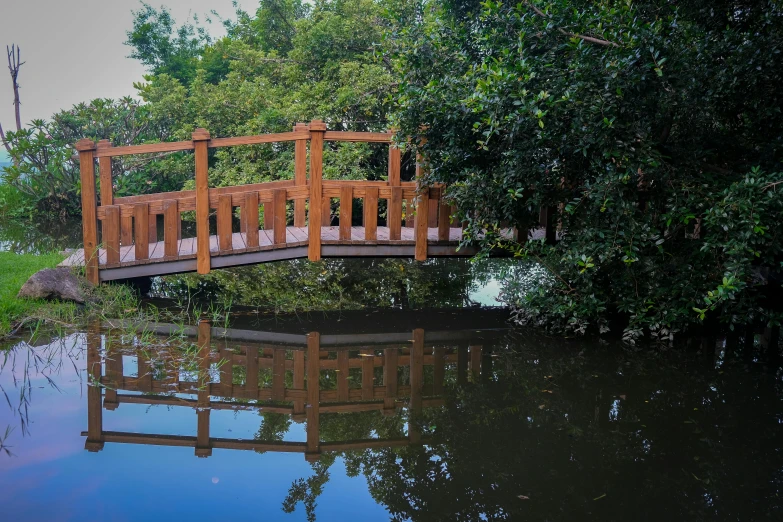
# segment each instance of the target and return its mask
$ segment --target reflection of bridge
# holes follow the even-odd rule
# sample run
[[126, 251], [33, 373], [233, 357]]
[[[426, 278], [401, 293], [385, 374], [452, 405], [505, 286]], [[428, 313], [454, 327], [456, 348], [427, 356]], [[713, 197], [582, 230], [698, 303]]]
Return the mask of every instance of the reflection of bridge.
[[[371, 439], [321, 442], [319, 428], [321, 414], [378, 411], [393, 415], [403, 403], [414, 413], [424, 407], [439, 406], [448, 374], [457, 384], [476, 379], [491, 366], [491, 351], [479, 344], [499, 335], [501, 331], [426, 332], [418, 328], [409, 333], [346, 335], [322, 335], [316, 331], [303, 335], [214, 328], [206, 321], [197, 327], [183, 333], [198, 335], [197, 377], [183, 368], [182, 359], [158, 352], [153, 365], [150, 354], [141, 349], [134, 351], [138, 370], [136, 377], [125, 375], [122, 350], [113, 348], [107, 341], [104, 372], [102, 367], [100, 330], [91, 330], [87, 337], [88, 367], [93, 385], [88, 388], [88, 430], [81, 434], [87, 437], [85, 448], [91, 451], [100, 451], [105, 442], [194, 447], [197, 456], [210, 456], [213, 448], [290, 452], [303, 452], [308, 460], [317, 460], [321, 452], [400, 446], [421, 441], [419, 430], [409, 417], [407, 437], [391, 439]], [[248, 409], [292, 415], [294, 421], [306, 421], [306, 442], [243, 440], [210, 437], [210, 410], [235, 410]], [[113, 410], [123, 404], [168, 405], [194, 408], [197, 416], [196, 437], [104, 431], [102, 409]], [[325, 373], [334, 378], [334, 390], [308, 384], [324, 381]], [[220, 343], [220, 350], [212, 350], [213, 334]], [[193, 395], [197, 398], [182, 398], [173, 394]], [[161, 331], [171, 328], [165, 325], [156, 327]]]
[[[212, 139], [207, 131], [199, 128], [189, 141], [114, 147], [107, 141], [80, 140], [76, 145], [80, 156], [84, 247], [63, 262], [64, 266], [85, 265], [88, 279], [96, 284], [100, 281], [192, 271], [208, 273], [210, 269], [285, 259], [359, 256], [412, 257], [420, 261], [430, 256], [472, 255], [475, 251], [457, 248], [462, 236], [461, 223], [452, 222], [453, 209], [443, 201], [443, 187], [423, 188], [416, 182], [401, 182], [401, 151], [391, 143], [392, 133], [328, 132], [324, 123], [316, 119], [308, 125], [298, 123], [290, 133]], [[222, 147], [294, 142], [294, 180], [215, 188], [208, 187], [208, 149]], [[127, 155], [177, 152], [194, 150], [195, 170], [195, 190], [113, 198], [112, 158]], [[388, 177], [386, 181], [322, 180], [324, 142], [359, 142], [389, 145]], [[196, 237], [182, 238], [181, 213], [195, 211]], [[541, 213], [547, 237], [555, 238], [552, 208]], [[98, 159], [100, 179], [100, 206], [96, 199], [95, 163]], [[216, 211], [215, 234], [210, 235], [210, 212]], [[354, 199], [362, 200], [361, 215], [354, 215]], [[516, 231], [503, 228], [498, 235], [513, 238]], [[233, 218], [236, 208], [240, 217], [238, 224]]]

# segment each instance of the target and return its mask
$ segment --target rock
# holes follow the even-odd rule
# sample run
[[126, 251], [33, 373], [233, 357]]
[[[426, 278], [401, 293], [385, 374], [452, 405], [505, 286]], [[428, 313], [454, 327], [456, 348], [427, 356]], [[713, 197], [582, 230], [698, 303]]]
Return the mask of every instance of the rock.
[[32, 275], [19, 291], [18, 298], [49, 299], [58, 299], [68, 301], [73, 301], [79, 303], [85, 303], [86, 297], [83, 285], [78, 277], [72, 273], [71, 268], [56, 268], [52, 269], [44, 269]]

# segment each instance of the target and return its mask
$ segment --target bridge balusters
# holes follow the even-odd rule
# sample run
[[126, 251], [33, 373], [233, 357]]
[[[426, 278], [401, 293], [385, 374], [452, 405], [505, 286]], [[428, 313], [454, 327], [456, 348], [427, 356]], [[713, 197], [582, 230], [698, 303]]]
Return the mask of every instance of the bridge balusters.
[[286, 210], [286, 189], [277, 189], [273, 191], [274, 223], [273, 227], [274, 243], [277, 244], [286, 244], [286, 239], [287, 212]]
[[450, 224], [451, 206], [444, 201], [442, 192], [441, 191], [438, 218], [438, 239], [441, 241], [445, 241], [449, 240], [450, 232]]
[[108, 205], [104, 207], [105, 214], [102, 225], [102, 240], [106, 253], [106, 265], [118, 265], [120, 261], [120, 206]]
[[[300, 139], [295, 141], [295, 161], [294, 176], [295, 186], [307, 186], [307, 139]], [[304, 227], [306, 222], [306, 201], [298, 198], [294, 203], [294, 227]], [[292, 130], [295, 132], [306, 132], [308, 129], [307, 125], [303, 123], [297, 123]]]
[[163, 202], [164, 230], [164, 257], [169, 258], [174, 258], [178, 255], [181, 223], [177, 200], [167, 200]]
[[263, 224], [264, 230], [271, 231], [274, 227], [274, 217], [275, 213], [274, 204], [271, 193], [268, 191], [264, 191], [265, 200], [263, 204], [264, 212], [264, 222]]
[[366, 401], [374, 399], [374, 350], [368, 349], [364, 349], [359, 352], [362, 356], [361, 362], [362, 382], [362, 400]]
[[427, 259], [427, 252], [428, 230], [429, 221], [428, 217], [429, 205], [429, 189], [425, 187], [420, 190], [416, 204], [415, 223], [415, 259], [418, 261], [423, 261]]
[[144, 260], [149, 258], [149, 205], [146, 203], [136, 203], [133, 207], [135, 240], [135, 260]]
[[379, 191], [377, 187], [367, 187], [365, 191], [364, 206], [364, 222], [365, 240], [372, 241], [377, 240], [378, 201]]
[[253, 191], [245, 193], [241, 217], [242, 222], [241, 229], [246, 235], [246, 247], [251, 248], [259, 247], [259, 236], [258, 232], [259, 226], [259, 199], [258, 192]]
[[232, 198], [232, 194], [222, 194], [218, 197], [217, 220], [217, 226], [219, 249], [222, 252], [233, 250], [232, 229], [232, 221], [233, 215]]
[[353, 203], [353, 187], [347, 184], [340, 187], [340, 204], [339, 227], [339, 240], [350, 240], [351, 238], [352, 217]]

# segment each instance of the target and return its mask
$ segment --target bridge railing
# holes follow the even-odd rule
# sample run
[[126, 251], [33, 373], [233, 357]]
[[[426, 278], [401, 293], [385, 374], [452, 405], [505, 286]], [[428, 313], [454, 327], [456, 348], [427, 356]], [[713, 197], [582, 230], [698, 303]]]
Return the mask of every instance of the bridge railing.
[[[437, 227], [437, 240], [446, 241], [450, 238], [451, 208], [443, 202], [443, 187], [423, 188], [416, 182], [401, 182], [401, 151], [392, 142], [392, 133], [328, 131], [321, 120], [313, 120], [310, 124], [296, 123], [292, 132], [227, 138], [212, 138], [206, 129], [197, 129], [189, 141], [113, 147], [106, 139], [96, 143], [86, 139], [76, 142], [81, 165], [84, 259], [87, 278], [96, 285], [100, 280], [99, 271], [125, 265], [196, 258], [198, 273], [206, 274], [211, 270], [211, 257], [268, 248], [307, 246], [308, 259], [320, 261], [324, 230], [332, 223], [332, 199], [339, 199], [339, 234], [327, 240], [342, 242], [357, 240], [370, 243], [378, 241], [379, 199], [386, 199], [388, 237], [384, 241], [404, 241], [401, 227], [414, 227], [415, 259], [426, 260], [429, 229]], [[294, 179], [230, 187], [210, 187], [208, 180], [208, 148], [281, 142], [295, 142]], [[140, 195], [114, 198], [112, 179], [112, 158], [120, 156], [185, 151], [194, 150], [195, 168], [195, 190]], [[323, 143], [329, 141], [389, 144], [388, 181], [349, 181], [323, 180]], [[364, 238], [356, 238], [352, 227], [353, 199], [363, 199]], [[182, 238], [181, 213], [195, 211], [196, 238]], [[271, 245], [260, 246], [258, 232], [260, 228], [272, 232]], [[210, 235], [209, 217], [214, 211], [217, 219], [217, 235]], [[234, 208], [239, 208], [240, 232], [233, 233]], [[293, 230], [288, 226], [287, 205], [293, 201]], [[100, 203], [97, 199], [95, 166], [97, 159], [100, 184]], [[158, 241], [158, 218], [162, 214], [163, 242]], [[259, 221], [259, 209], [263, 204], [263, 222]]]

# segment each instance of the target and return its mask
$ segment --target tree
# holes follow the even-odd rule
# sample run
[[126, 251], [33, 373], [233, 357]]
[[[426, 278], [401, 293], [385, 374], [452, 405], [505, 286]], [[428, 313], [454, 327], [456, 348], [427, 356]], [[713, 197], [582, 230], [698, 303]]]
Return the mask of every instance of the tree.
[[[783, 79], [783, 13], [780, 2], [694, 1], [682, 3], [554, 0], [516, 3], [434, 0], [392, 7], [396, 20], [385, 41], [400, 80], [394, 121], [401, 135], [410, 136], [430, 166], [424, 182], [443, 182], [449, 185], [448, 197], [458, 205], [461, 219], [468, 221], [468, 239], [489, 248], [501, 246], [547, 270], [530, 291], [507, 296], [523, 322], [550, 326], [562, 331], [606, 330], [615, 317], [630, 341], [647, 332], [663, 338], [700, 320], [718, 316], [731, 323], [761, 320], [775, 323], [779, 317], [767, 303], [781, 284], [760, 274], [781, 268], [783, 245], [781, 178], [783, 154], [783, 96], [777, 87]], [[557, 207], [561, 238], [556, 246], [539, 241], [501, 242], [496, 231], [505, 220], [524, 230], [536, 226], [540, 207]]]
[[[14, 106], [16, 131], [21, 133], [22, 127], [20, 109], [21, 104], [19, 94], [19, 88], [18, 79], [20, 68], [26, 62], [21, 62], [20, 57], [20, 49], [13, 44], [9, 49], [7, 45], [7, 53], [8, 67], [11, 79], [14, 96], [13, 104]], [[11, 146], [7, 138], [0, 121], [0, 138], [8, 153], [11, 154]]]

